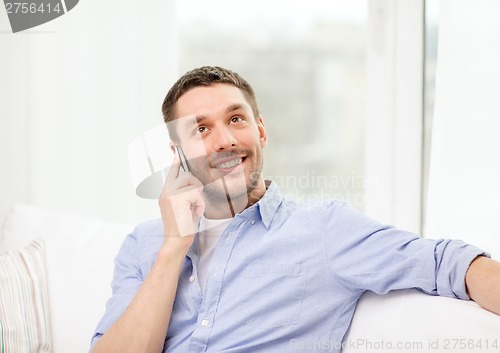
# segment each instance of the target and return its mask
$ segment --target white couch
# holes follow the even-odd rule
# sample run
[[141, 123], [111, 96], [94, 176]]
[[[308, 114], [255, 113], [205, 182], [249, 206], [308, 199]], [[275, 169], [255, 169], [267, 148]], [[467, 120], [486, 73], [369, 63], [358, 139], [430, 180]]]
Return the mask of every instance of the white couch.
[[[110, 286], [114, 258], [124, 237], [131, 231], [132, 227], [59, 213], [24, 205], [19, 205], [12, 208], [4, 221], [0, 241], [0, 254], [6, 250], [19, 249], [38, 237], [42, 237], [45, 243], [49, 317], [53, 353], [83, 353], [88, 351], [91, 336], [104, 310], [105, 301], [111, 294]], [[500, 352], [500, 317], [484, 310], [474, 303], [446, 298], [429, 296], [414, 290], [403, 290], [380, 296], [367, 293], [362, 297], [355, 314], [344, 348], [343, 352], [474, 352]], [[329, 342], [299, 342], [310, 346], [300, 348], [296, 351], [322, 351], [334, 344]]]

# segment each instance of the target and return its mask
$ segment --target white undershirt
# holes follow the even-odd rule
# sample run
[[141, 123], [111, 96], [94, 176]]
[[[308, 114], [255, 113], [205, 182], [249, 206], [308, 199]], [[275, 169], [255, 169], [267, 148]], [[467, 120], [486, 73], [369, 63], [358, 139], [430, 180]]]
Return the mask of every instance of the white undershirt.
[[208, 219], [202, 216], [200, 223], [200, 230], [198, 242], [199, 255], [198, 274], [198, 279], [200, 287], [203, 293], [206, 280], [209, 264], [218, 240], [221, 235], [231, 220], [233, 218], [225, 219]]

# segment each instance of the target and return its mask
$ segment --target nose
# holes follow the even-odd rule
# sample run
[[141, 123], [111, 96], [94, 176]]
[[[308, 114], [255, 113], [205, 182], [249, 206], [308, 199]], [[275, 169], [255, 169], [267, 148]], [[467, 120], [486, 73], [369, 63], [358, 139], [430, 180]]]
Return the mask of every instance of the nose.
[[237, 140], [230, 128], [227, 126], [218, 126], [212, 135], [213, 139], [213, 146], [215, 151], [220, 151], [231, 150], [235, 148], [237, 144]]

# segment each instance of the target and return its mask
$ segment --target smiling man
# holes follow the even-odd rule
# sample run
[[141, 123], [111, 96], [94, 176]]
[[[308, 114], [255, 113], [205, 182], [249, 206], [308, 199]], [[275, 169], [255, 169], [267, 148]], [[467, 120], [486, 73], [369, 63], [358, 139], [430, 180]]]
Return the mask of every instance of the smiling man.
[[[276, 353], [297, 351], [297, 342], [332, 342], [332, 352], [339, 352], [359, 299], [366, 290], [382, 294], [396, 289], [415, 288], [432, 295], [441, 295], [467, 300], [471, 298], [489, 310], [500, 313], [500, 264], [488, 258], [482, 250], [457, 240], [430, 240], [377, 222], [335, 200], [303, 205], [284, 199], [274, 183], [264, 180], [262, 151], [269, 139], [251, 86], [234, 72], [218, 67], [202, 67], [186, 73], [171, 88], [163, 102], [163, 113], [171, 138], [171, 147], [176, 156], [159, 200], [162, 219], [141, 224], [126, 239], [115, 261], [112, 296], [107, 303], [106, 312], [98, 326], [92, 341], [91, 352], [156, 352], [229, 352]], [[181, 172], [181, 154], [187, 158], [186, 172]]]
[[[206, 218], [227, 218], [235, 215], [227, 213], [227, 195], [238, 212], [259, 200], [264, 194], [266, 189], [262, 171], [263, 161], [262, 150], [267, 142], [267, 136], [263, 121], [258, 112], [255, 99], [250, 98], [251, 104], [242, 91], [234, 85], [222, 83], [215, 83], [208, 86], [195, 86], [179, 96], [175, 104], [168, 95], [163, 106], [164, 116], [172, 138], [172, 143], [181, 147], [187, 158], [191, 174], [197, 178], [203, 186], [204, 199], [207, 203], [205, 210]], [[253, 97], [253, 92], [248, 85], [248, 97]]]

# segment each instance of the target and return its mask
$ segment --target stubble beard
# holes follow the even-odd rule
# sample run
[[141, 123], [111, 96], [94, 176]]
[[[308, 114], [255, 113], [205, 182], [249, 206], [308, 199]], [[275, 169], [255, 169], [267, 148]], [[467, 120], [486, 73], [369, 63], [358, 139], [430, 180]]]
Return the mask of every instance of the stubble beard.
[[[208, 177], [198, 177], [202, 182], [204, 186], [203, 191], [204, 197], [207, 202], [214, 205], [227, 202], [229, 198], [235, 202], [247, 204], [253, 193], [259, 186], [260, 183], [263, 166], [262, 150], [260, 150], [256, 159], [256, 165], [250, 172], [247, 179], [244, 169], [236, 173], [227, 175], [227, 176], [213, 181]], [[251, 158], [251, 156], [247, 154], [247, 158]], [[204, 182], [210, 179], [207, 183]], [[204, 173], [205, 176], [208, 174]]]

